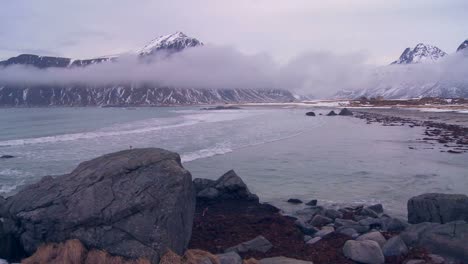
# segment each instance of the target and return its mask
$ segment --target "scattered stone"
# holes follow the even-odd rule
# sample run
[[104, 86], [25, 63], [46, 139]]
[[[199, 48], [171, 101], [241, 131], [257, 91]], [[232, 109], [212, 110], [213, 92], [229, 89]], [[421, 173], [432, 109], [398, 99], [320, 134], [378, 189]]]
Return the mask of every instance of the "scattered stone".
[[360, 236], [356, 239], [357, 241], [370, 240], [374, 241], [378, 243], [380, 247], [383, 247], [384, 245], [387, 241], [383, 235], [380, 232], [376, 231], [374, 232], [367, 233], [365, 234]]
[[359, 241], [349, 240], [345, 242], [343, 249], [343, 253], [346, 257], [358, 262], [362, 263], [371, 264], [383, 264], [385, 260], [381, 249], [378, 243], [374, 241], [369, 240]]
[[316, 206], [317, 204], [317, 200], [315, 199], [313, 200], [312, 200], [306, 203], [306, 205], [311, 206]]
[[399, 256], [407, 253], [408, 252], [408, 248], [404, 242], [400, 237], [401, 236], [394, 236], [387, 241], [382, 248], [382, 251], [385, 257], [394, 256]]
[[319, 215], [315, 215], [310, 222], [311, 225], [315, 227], [320, 227], [328, 224], [333, 223], [333, 220], [325, 216]]
[[413, 247], [413, 246], [418, 245], [417, 244], [421, 238], [423, 233], [428, 229], [430, 229], [438, 225], [438, 224], [435, 223], [426, 222], [422, 223], [411, 225], [403, 232], [400, 235], [406, 245]]
[[215, 106], [217, 107], [213, 107], [201, 108], [201, 110], [237, 110], [241, 109], [240, 107], [232, 106]]
[[343, 116], [352, 116], [353, 114], [349, 109], [345, 108], [343, 108], [339, 113], [338, 115]]
[[359, 233], [354, 229], [349, 227], [345, 227], [345, 228], [338, 229], [338, 233], [346, 235], [353, 238], [357, 238], [359, 235]]
[[405, 230], [409, 225], [407, 222], [401, 219], [397, 218], [385, 218], [384, 223], [383, 221], [384, 228], [386, 231], [395, 232], [401, 232]]
[[367, 218], [358, 221], [359, 224], [365, 226], [369, 227], [369, 229], [374, 229], [378, 230], [383, 229], [383, 221], [381, 218], [377, 218], [365, 217]]
[[291, 198], [286, 201], [289, 203], [295, 204], [299, 204], [303, 203], [300, 199], [292, 198]]
[[326, 115], [329, 116], [336, 116], [337, 115], [333, 110], [331, 111]]
[[461, 194], [452, 194], [428, 193], [413, 197], [409, 200], [407, 205], [408, 213], [408, 219], [410, 223], [415, 224], [425, 222], [447, 223], [452, 221], [461, 220], [468, 221], [468, 196]]
[[383, 214], [384, 212], [384, 210], [382, 204], [376, 204], [374, 205], [369, 206], [366, 208], [370, 209], [378, 214]]
[[338, 210], [330, 209], [326, 209], [324, 213], [326, 217], [327, 217], [334, 220], [334, 219], [338, 218], [342, 218], [343, 217], [343, 213], [339, 212]]
[[379, 216], [376, 212], [371, 209], [370, 209], [366, 207], [367, 208], [363, 208], [359, 213], [359, 215], [366, 216], [374, 218], [378, 218]]
[[244, 253], [250, 251], [256, 251], [264, 253], [271, 249], [273, 246], [265, 237], [261, 236], [257, 236], [257, 237], [249, 241], [247, 241], [233, 247], [229, 248], [225, 250], [226, 253], [229, 252]]
[[306, 244], [310, 244], [308, 245], [314, 244], [321, 240], [323, 238], [319, 236], [318, 236], [316, 237], [315, 237], [307, 241]]
[[319, 230], [312, 226], [303, 222], [303, 221], [298, 219], [298, 220], [295, 221], [295, 224], [304, 235], [315, 235]]
[[355, 221], [351, 220], [343, 219], [336, 218], [338, 219], [335, 219], [335, 226], [338, 227], [337, 231], [339, 231], [342, 229], [347, 228], [351, 228], [355, 229], [358, 233], [364, 233], [368, 231], [369, 231], [369, 226], [364, 226]]
[[242, 259], [239, 255], [238, 253], [234, 252], [227, 252], [229, 253], [219, 254], [217, 256], [220, 264], [242, 264]]
[[311, 206], [313, 207], [309, 207], [296, 211], [293, 215], [293, 216], [303, 221], [308, 221], [314, 217], [316, 215], [323, 214], [324, 210], [326, 210], [322, 207], [320, 206]]
[[11, 155], [2, 155], [1, 154], [0, 159], [8, 159], [15, 158], [15, 156]]
[[33, 254], [40, 245], [52, 241], [63, 241], [74, 238], [79, 239], [87, 248], [99, 248], [111, 254], [131, 258], [146, 258], [156, 264], [168, 247], [180, 254], [184, 252], [190, 239], [195, 208], [195, 194], [190, 173], [182, 167], [180, 156], [176, 153], [161, 149], [147, 148], [126, 150], [105, 155], [82, 163], [71, 173], [53, 178], [49, 176], [36, 183], [25, 187], [15, 195], [8, 198], [5, 204], [9, 214], [0, 217], [11, 219], [16, 225], [16, 230], [6, 230], [19, 238], [26, 254]]
[[308, 112], [307, 111], [306, 116], [316, 116], [314, 112]]
[[280, 257], [266, 258], [259, 261], [259, 264], [313, 264], [313, 263], [309, 261], [305, 261], [289, 258], [287, 258], [282, 256]]
[[304, 242], [307, 242], [313, 238], [312, 236], [306, 235], [304, 237]]
[[334, 228], [332, 227], [327, 227], [329, 228], [324, 228], [317, 232], [314, 236], [317, 237], [323, 237], [321, 238], [325, 237], [330, 234], [334, 233]]

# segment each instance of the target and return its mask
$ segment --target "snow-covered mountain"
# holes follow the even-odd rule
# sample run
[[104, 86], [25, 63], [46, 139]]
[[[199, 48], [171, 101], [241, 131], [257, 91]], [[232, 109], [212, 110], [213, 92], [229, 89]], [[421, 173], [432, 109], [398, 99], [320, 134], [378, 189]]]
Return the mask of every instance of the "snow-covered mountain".
[[195, 38], [189, 37], [181, 32], [176, 32], [176, 33], [155, 38], [140, 50], [137, 51], [138, 54], [142, 56], [150, 55], [162, 50], [170, 52], [177, 52], [187, 48], [195, 47], [204, 45], [203, 43]]
[[457, 52], [463, 51], [466, 52], [468, 47], [468, 39], [466, 40], [462, 43], [460, 45], [457, 49]]
[[[420, 43], [413, 48], [407, 48], [402, 54], [399, 59], [395, 61], [390, 65], [377, 68], [368, 76], [369, 82], [364, 85], [363, 89], [353, 90], [342, 90], [335, 94], [334, 98], [351, 98], [368, 97], [368, 98], [381, 96], [388, 99], [411, 98], [432, 97], [455, 98], [461, 97], [468, 98], [468, 78], [454, 78], [453, 75], [455, 71], [468, 57], [458, 56], [458, 54], [449, 55], [437, 47]], [[457, 48], [457, 53], [468, 50], [468, 40], [466, 40]], [[450, 64], [447, 60], [450, 55]], [[447, 58], [442, 61], [441, 58]], [[468, 65], [466, 61], [464, 65]]]
[[143, 85], [139, 86], [129, 84], [125, 85], [88, 86], [78, 85], [67, 85], [69, 86], [57, 85], [53, 86], [47, 85], [0, 85], [0, 106], [17, 107], [15, 106], [30, 107], [59, 106], [158, 106], [181, 105], [212, 104], [235, 103], [254, 103], [290, 102], [295, 100], [294, 95], [287, 91], [270, 89], [197, 89], [179, 88], [157, 87], [150, 85]]
[[[90, 85], [41, 85], [5, 84], [0, 83], [0, 106], [106, 106], [110, 105], [117, 106], [144, 106], [208, 104], [254, 102], [288, 102], [296, 100], [294, 95], [288, 91], [269, 89], [250, 89], [246, 87], [239, 89], [197, 89], [170, 87], [164, 87], [154, 84], [137, 85], [133, 84], [118, 84], [94, 86]], [[73, 60], [69, 58], [32, 55], [33, 54], [23, 54], [0, 62], [0, 66], [21, 65], [28, 65], [43, 69], [53, 67], [63, 68], [84, 67], [92, 64], [118, 61], [120, 57], [117, 56], [83, 60]], [[173, 54], [188, 48], [203, 46], [202, 42], [181, 32], [176, 33], [156, 38], [135, 53], [141, 59], [151, 58], [159, 52], [166, 54]]]
[[404, 64], [421, 63], [434, 62], [448, 55], [447, 53], [443, 51], [439, 48], [435, 46], [419, 43], [413, 49], [409, 48], [406, 48], [398, 60], [391, 63], [394, 64]]

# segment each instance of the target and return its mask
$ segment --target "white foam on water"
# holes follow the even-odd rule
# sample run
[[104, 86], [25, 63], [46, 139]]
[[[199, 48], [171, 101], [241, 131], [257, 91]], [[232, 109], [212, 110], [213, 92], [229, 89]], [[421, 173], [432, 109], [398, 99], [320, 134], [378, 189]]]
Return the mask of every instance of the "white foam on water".
[[118, 125], [95, 131], [90, 132], [74, 133], [34, 138], [16, 139], [12, 140], [0, 141], [0, 147], [11, 146], [16, 146], [34, 144], [54, 143], [58, 142], [79, 140], [92, 139], [104, 137], [121, 136], [123, 135], [138, 134], [159, 131], [159, 130], [170, 129], [194, 125], [199, 123], [208, 122], [214, 122], [229, 121], [239, 119], [248, 116], [248, 112], [242, 112], [236, 111], [238, 112], [221, 113], [223, 114], [215, 113], [208, 113], [190, 114], [181, 116], [183, 121], [179, 123], [161, 125], [161, 122], [157, 119], [152, 118], [147, 120]]

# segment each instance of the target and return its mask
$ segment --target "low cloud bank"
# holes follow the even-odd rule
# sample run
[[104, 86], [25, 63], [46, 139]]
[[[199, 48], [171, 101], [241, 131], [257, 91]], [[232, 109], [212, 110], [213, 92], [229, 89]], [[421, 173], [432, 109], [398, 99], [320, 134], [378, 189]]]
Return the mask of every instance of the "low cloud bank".
[[340, 90], [353, 90], [364, 89], [384, 84], [390, 86], [404, 83], [415, 84], [449, 80], [459, 82], [468, 83], [468, 58], [467, 54], [458, 53], [450, 55], [436, 63], [407, 65], [377, 66], [366, 64], [367, 57], [363, 54], [357, 53], [346, 55], [340, 55], [324, 52], [311, 52], [299, 55], [288, 62], [282, 64], [275, 62], [268, 54], [247, 55], [228, 47], [204, 46], [185, 50], [171, 55], [160, 54], [148, 61], [139, 59], [136, 55], [122, 55], [116, 62], [96, 64], [85, 67], [39, 69], [32, 67], [15, 65], [0, 69], [0, 83], [39, 84], [66, 84], [75, 83], [95, 85], [106, 84], [135, 83], [153, 83], [157, 85], [184, 88], [196, 88], [223, 89], [240, 88], [263, 89], [267, 88], [284, 89], [301, 94], [313, 95], [319, 97], [328, 97]]

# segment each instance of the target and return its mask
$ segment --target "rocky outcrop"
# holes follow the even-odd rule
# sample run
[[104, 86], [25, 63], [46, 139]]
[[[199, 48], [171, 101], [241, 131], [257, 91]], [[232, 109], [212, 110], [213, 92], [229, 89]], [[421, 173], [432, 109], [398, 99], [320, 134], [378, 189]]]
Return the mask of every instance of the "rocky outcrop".
[[257, 195], [251, 193], [247, 186], [243, 181], [234, 171], [235, 170], [230, 170], [222, 176], [217, 180], [202, 179], [200, 178], [194, 179], [194, 184], [197, 195], [197, 199], [208, 200], [240, 200], [257, 201], [259, 200]]
[[347, 108], [343, 108], [339, 113], [338, 115], [343, 116], [353, 116], [353, 113], [348, 109]]
[[110, 254], [131, 258], [145, 257], [153, 263], [158, 263], [160, 256], [170, 248], [180, 255], [186, 248], [190, 239], [195, 206], [195, 195], [190, 173], [182, 167], [179, 155], [162, 149], [149, 148], [128, 150], [105, 155], [95, 159], [81, 163], [72, 173], [54, 178], [45, 176], [40, 182], [27, 186], [15, 195], [7, 199], [3, 206], [3, 218], [12, 221], [4, 231], [16, 237], [22, 244], [26, 253], [31, 254], [43, 243], [52, 242], [60, 242], [70, 239], [79, 239], [86, 247], [104, 250]]
[[422, 223], [410, 226], [401, 235], [401, 237], [408, 246], [417, 246], [428, 249], [431, 252], [457, 259], [463, 262], [468, 262], [468, 223], [464, 221], [455, 221], [445, 224], [427, 223]]
[[337, 115], [333, 110], [331, 111], [326, 115], [329, 116], [336, 116]]
[[307, 111], [306, 116], [315, 116], [317, 115], [313, 112], [308, 112]]
[[428, 193], [413, 197], [409, 200], [407, 205], [408, 213], [408, 221], [413, 224], [425, 222], [447, 223], [452, 221], [461, 220], [468, 221], [468, 196], [460, 194], [450, 194]]

